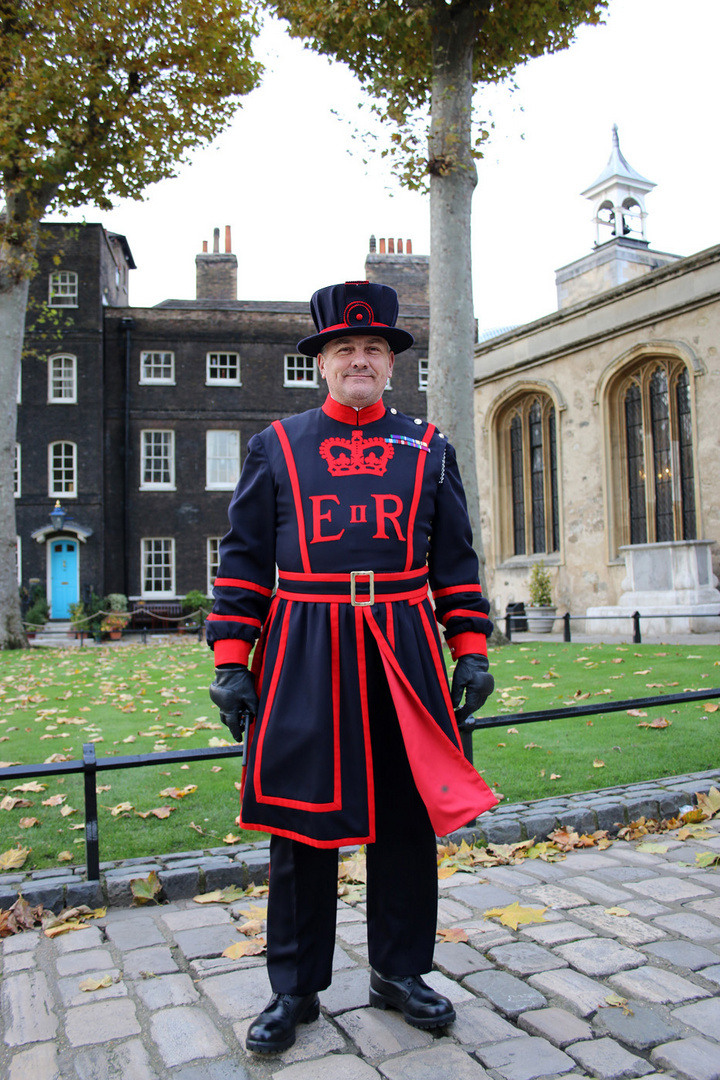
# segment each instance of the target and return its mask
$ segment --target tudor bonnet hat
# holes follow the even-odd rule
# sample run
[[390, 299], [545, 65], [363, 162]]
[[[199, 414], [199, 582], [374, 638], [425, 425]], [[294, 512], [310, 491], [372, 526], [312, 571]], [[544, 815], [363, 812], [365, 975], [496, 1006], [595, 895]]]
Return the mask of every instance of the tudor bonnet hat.
[[413, 346], [414, 339], [411, 334], [395, 326], [398, 313], [398, 299], [396, 291], [391, 286], [365, 281], [351, 281], [316, 290], [310, 302], [311, 314], [318, 332], [301, 340], [297, 346], [299, 352], [315, 357], [332, 338], [361, 334], [380, 336], [386, 339], [394, 353], [399, 353]]

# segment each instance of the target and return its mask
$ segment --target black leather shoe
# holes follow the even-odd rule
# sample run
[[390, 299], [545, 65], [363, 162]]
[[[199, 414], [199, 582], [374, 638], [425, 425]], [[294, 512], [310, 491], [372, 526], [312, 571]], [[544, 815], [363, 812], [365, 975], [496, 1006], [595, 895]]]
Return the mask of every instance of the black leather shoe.
[[457, 1016], [450, 1000], [434, 991], [418, 976], [384, 976], [371, 969], [370, 1005], [381, 1009], [394, 1008], [401, 1011], [406, 1022], [418, 1028], [430, 1028], [444, 1026], [454, 1021]]
[[306, 995], [274, 994], [268, 1004], [250, 1026], [246, 1038], [246, 1048], [257, 1053], [273, 1053], [283, 1051], [294, 1044], [296, 1036], [295, 1028], [297, 1023], [314, 1021], [318, 1018], [320, 1006], [317, 994]]

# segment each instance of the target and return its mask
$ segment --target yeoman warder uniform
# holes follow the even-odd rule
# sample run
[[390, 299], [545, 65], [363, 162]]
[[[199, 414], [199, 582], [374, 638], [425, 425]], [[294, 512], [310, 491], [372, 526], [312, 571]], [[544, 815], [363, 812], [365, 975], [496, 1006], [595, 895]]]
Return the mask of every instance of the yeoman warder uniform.
[[[221, 542], [214, 608], [207, 621], [207, 640], [214, 650], [217, 671], [211, 694], [237, 737], [239, 711], [246, 707], [255, 715], [248, 730], [249, 753], [243, 775], [241, 825], [271, 833], [267, 968], [275, 997], [249, 1030], [248, 1048], [265, 1053], [292, 1045], [296, 1022], [318, 1016], [317, 992], [329, 986], [335, 935], [338, 847], [367, 844], [367, 915], [372, 1004], [399, 1008], [411, 1024], [436, 1027], [455, 1018], [452, 1006], [417, 977], [431, 968], [436, 926], [437, 884], [435, 839], [465, 824], [498, 801], [462, 753], [443, 659], [438, 623], [458, 664], [452, 694], [456, 705], [467, 687], [466, 704], [481, 704], [493, 687], [486, 660], [487, 602], [482, 596], [465, 500], [452, 445], [430, 422], [402, 415], [379, 400], [358, 410], [329, 396], [322, 407], [276, 422], [250, 440], [241, 478], [229, 507], [230, 530]], [[318, 333], [299, 342], [298, 350], [314, 356], [333, 338], [374, 334], [398, 353], [412, 344], [412, 336], [395, 326], [398, 296], [387, 286], [356, 281], [319, 290], [310, 303]], [[251, 675], [245, 666], [255, 641]]]

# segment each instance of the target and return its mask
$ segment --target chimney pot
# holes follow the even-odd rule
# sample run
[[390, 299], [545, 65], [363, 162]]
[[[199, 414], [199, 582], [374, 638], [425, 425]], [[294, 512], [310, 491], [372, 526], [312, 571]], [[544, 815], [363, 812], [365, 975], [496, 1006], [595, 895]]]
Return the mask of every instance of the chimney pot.
[[406, 252], [408, 255], [412, 254], [412, 240], [408, 238], [406, 245]]
[[231, 236], [231, 226], [227, 225], [225, 227], [225, 253], [232, 253]]
[[380, 253], [381, 255], [386, 253], [386, 242], [385, 238], [381, 238], [380, 241]]
[[397, 248], [398, 254], [403, 254], [403, 240], [399, 237], [397, 243]]
[[203, 244], [202, 249], [203, 253], [208, 253], [208, 242], [203, 240]]
[[394, 245], [394, 239], [392, 238], [388, 238], [388, 254], [394, 254], [395, 250]]
[[369, 253], [373, 254], [376, 253], [376, 239], [374, 235], [371, 235], [369, 241]]
[[213, 233], [213, 253], [218, 254], [219, 252], [219, 240], [220, 230], [216, 227]]

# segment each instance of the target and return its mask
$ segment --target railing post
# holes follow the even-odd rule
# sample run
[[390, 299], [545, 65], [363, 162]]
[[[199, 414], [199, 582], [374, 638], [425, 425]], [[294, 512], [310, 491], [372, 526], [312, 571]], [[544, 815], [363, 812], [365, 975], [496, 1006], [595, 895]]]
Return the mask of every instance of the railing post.
[[505, 621], [505, 634], [508, 641], [512, 641], [512, 615], [506, 612]]
[[99, 847], [96, 778], [96, 761], [95, 744], [86, 742], [83, 746], [85, 813], [86, 863], [88, 880], [98, 881], [100, 876], [99, 869]]
[[640, 627], [640, 613], [636, 611], [632, 615], [633, 621], [633, 643], [642, 643]]
[[563, 617], [564, 628], [563, 637], [564, 642], [571, 642], [570, 612], [566, 612]]

